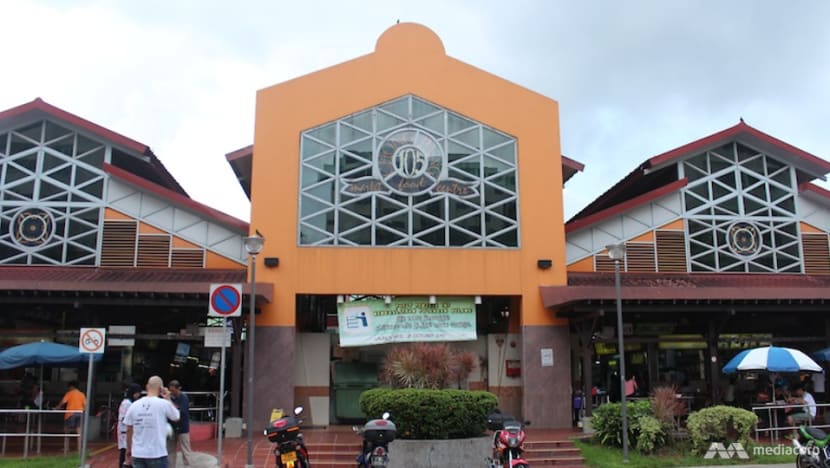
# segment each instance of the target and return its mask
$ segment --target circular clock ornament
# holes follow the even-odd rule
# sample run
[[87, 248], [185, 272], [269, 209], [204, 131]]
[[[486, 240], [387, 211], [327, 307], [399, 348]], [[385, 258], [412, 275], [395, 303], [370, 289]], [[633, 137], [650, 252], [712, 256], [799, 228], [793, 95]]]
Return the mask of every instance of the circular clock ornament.
[[728, 246], [733, 253], [743, 256], [752, 256], [757, 254], [760, 250], [762, 243], [761, 232], [754, 224], [744, 221], [740, 221], [730, 225], [727, 231], [727, 242]]
[[50, 213], [40, 208], [24, 208], [15, 215], [12, 221], [10, 230], [12, 238], [18, 245], [29, 248], [40, 246], [46, 244], [53, 235], [54, 225], [54, 221]]

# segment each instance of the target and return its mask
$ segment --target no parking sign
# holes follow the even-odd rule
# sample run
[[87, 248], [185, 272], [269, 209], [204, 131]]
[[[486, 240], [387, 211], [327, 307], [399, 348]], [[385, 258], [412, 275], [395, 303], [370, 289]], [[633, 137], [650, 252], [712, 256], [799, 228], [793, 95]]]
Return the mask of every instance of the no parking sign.
[[219, 317], [230, 317], [241, 316], [242, 297], [241, 292], [242, 288], [241, 284], [211, 284], [210, 289], [209, 311], [208, 316]]

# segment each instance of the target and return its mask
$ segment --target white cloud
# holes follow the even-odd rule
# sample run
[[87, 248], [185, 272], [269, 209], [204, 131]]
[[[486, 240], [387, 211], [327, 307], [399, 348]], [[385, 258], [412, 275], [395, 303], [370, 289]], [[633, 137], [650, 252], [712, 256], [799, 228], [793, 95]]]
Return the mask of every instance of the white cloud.
[[645, 159], [735, 124], [741, 116], [751, 125], [819, 156], [830, 157], [830, 138], [825, 128], [830, 118], [830, 31], [824, 24], [830, 5], [820, 0], [807, 0], [791, 5], [769, 0], [737, 0], [729, 2], [671, 2], [644, 0], [630, 2], [466, 1], [250, 2], [233, 3], [205, 0], [124, 2], [99, 0], [71, 2], [10, 0], [4, 3], [4, 19], [0, 34], [4, 49], [0, 108], [9, 108], [40, 96], [48, 102], [150, 146], [195, 200], [247, 220], [249, 206], [223, 154], [252, 143], [256, 90], [371, 52], [379, 35], [398, 20], [422, 22], [442, 37], [448, 54], [560, 101], [562, 151], [587, 166], [569, 182], [565, 200], [566, 217], [577, 211]]

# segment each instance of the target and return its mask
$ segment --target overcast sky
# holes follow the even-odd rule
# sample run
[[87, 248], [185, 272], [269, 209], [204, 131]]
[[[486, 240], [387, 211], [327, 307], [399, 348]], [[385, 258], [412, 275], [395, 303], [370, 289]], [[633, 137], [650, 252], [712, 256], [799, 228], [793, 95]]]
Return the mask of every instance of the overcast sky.
[[820, 157], [830, 160], [830, 2], [822, 0], [598, 1], [486, 1], [482, 0], [356, 1], [214, 1], [210, 0], [64, 1], [4, 0], [0, 41], [4, 45], [0, 78], [0, 110], [38, 98], [148, 145], [193, 199], [247, 221], [250, 207], [224, 155], [253, 142], [255, 97], [256, 90], [372, 52], [379, 35], [398, 20], [419, 22], [437, 32], [449, 55], [559, 101], [563, 153], [587, 166], [566, 185], [564, 202], [567, 219], [645, 159], [736, 124], [741, 116], [750, 125]]

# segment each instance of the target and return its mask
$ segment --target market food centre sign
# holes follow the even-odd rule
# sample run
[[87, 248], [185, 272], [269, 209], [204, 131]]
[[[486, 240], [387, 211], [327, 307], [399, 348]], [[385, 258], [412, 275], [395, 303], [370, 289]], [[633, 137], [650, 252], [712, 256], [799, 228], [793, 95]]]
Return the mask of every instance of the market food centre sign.
[[434, 304], [430, 304], [428, 297], [396, 297], [388, 304], [382, 299], [367, 299], [338, 304], [338, 315], [340, 339], [340, 346], [346, 347], [382, 344], [387, 343], [435, 341], [467, 341], [476, 339], [476, 309], [473, 297], [437, 297]]

